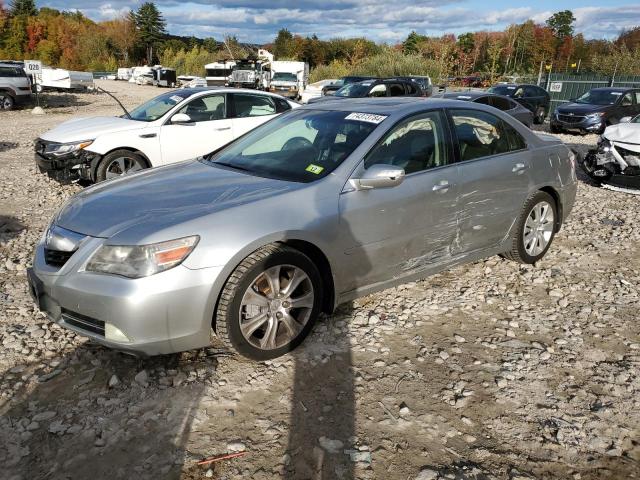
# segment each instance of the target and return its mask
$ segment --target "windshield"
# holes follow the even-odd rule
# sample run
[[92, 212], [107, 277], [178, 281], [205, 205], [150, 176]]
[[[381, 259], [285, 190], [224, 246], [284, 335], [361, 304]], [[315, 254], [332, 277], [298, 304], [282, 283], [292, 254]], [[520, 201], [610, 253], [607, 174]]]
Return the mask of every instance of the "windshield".
[[297, 77], [294, 73], [284, 72], [276, 72], [273, 76], [272, 80], [277, 81], [290, 81], [295, 82], [297, 81]]
[[282, 180], [307, 183], [322, 178], [330, 173], [344, 161], [376, 127], [386, 117], [338, 111], [305, 110], [290, 111], [257, 128], [220, 151], [211, 155], [206, 161], [214, 165], [248, 172], [258, 176]]
[[171, 108], [187, 99], [191, 95], [178, 91], [172, 91], [158, 96], [139, 106], [130, 112], [131, 119], [133, 120], [149, 122], [154, 121], [166, 114]]
[[340, 97], [362, 97], [366, 96], [371, 86], [370, 82], [366, 84], [358, 83], [351, 83], [344, 86], [335, 92], [335, 96]]
[[234, 68], [234, 70], [255, 70], [257, 66], [257, 64], [253, 62], [239, 61]]
[[623, 93], [618, 91], [598, 90], [591, 90], [578, 98], [575, 102], [580, 104], [603, 105], [614, 105]]
[[512, 96], [517, 88], [515, 86], [511, 86], [501, 85], [499, 86], [494, 86], [488, 89], [489, 92], [492, 93], [508, 96]]

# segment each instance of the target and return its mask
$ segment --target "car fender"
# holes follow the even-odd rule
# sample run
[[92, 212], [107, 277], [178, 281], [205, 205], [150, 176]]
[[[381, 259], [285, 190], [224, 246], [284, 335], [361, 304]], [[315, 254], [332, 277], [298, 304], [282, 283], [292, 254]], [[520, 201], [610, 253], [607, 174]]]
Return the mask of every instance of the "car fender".
[[101, 135], [100, 134], [86, 150], [93, 152], [101, 156], [118, 149], [125, 149], [135, 151], [139, 151], [148, 161], [151, 167], [161, 165], [161, 152], [159, 136], [160, 127], [156, 126], [150, 126], [145, 128], [133, 130], [128, 130]]

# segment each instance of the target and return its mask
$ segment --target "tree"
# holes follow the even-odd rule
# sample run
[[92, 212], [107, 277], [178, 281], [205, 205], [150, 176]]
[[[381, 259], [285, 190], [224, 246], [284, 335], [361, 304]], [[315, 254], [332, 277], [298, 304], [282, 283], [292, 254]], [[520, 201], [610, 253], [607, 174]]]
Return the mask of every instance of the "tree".
[[295, 44], [293, 36], [289, 30], [285, 28], [283, 28], [278, 31], [278, 33], [274, 42], [273, 53], [275, 58], [279, 60], [285, 58], [293, 58], [295, 54]]
[[162, 38], [166, 32], [165, 29], [166, 23], [161, 13], [153, 2], [144, 2], [136, 12], [131, 11], [131, 19], [136, 26], [140, 39], [146, 47], [146, 57], [148, 66], [153, 64], [153, 48]]
[[573, 14], [570, 10], [565, 10], [563, 11], [557, 12], [547, 19], [546, 23], [549, 28], [551, 28], [556, 38], [563, 40], [568, 37], [572, 37], [574, 32], [573, 24], [576, 20]]
[[428, 38], [423, 35], [421, 35], [414, 31], [412, 31], [407, 37], [407, 38], [402, 45], [402, 49], [405, 54], [416, 53], [418, 52], [418, 44], [422, 42]]
[[34, 0], [13, 0], [10, 5], [10, 12], [12, 16], [18, 16], [22, 15], [29, 16], [36, 16], [38, 12]]

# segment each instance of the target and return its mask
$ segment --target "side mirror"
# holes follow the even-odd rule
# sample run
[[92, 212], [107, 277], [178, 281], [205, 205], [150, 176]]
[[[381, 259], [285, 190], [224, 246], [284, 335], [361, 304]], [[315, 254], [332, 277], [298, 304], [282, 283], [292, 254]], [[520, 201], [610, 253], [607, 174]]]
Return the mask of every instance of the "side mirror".
[[632, 118], [631, 116], [624, 116], [626, 117], [622, 117], [619, 121], [619, 123], [627, 123], [631, 122]]
[[350, 179], [351, 185], [357, 190], [365, 190], [377, 188], [387, 188], [394, 187], [401, 184], [403, 182], [405, 175], [405, 170], [392, 165], [376, 164], [367, 169], [360, 179]]
[[184, 113], [179, 113], [174, 115], [171, 119], [171, 123], [173, 124], [182, 125], [186, 125], [193, 124], [193, 122], [190, 116]]

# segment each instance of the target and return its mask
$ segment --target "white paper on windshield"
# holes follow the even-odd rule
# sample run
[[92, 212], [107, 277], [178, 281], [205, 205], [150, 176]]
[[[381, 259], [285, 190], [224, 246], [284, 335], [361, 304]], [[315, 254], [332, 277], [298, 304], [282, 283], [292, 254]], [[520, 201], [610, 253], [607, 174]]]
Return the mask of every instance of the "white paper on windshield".
[[611, 95], [619, 96], [623, 94], [623, 92], [610, 92]]
[[466, 100], [473, 98], [470, 96], [460, 95], [456, 97], [459, 99], [468, 99]]
[[387, 118], [387, 116], [383, 115], [370, 114], [366, 113], [358, 113], [354, 112], [345, 117], [346, 120], [353, 120], [371, 123], [378, 124]]
[[170, 97], [168, 97], [172, 100], [177, 103], [181, 102], [183, 99], [184, 98], [178, 95], [174, 95]]

